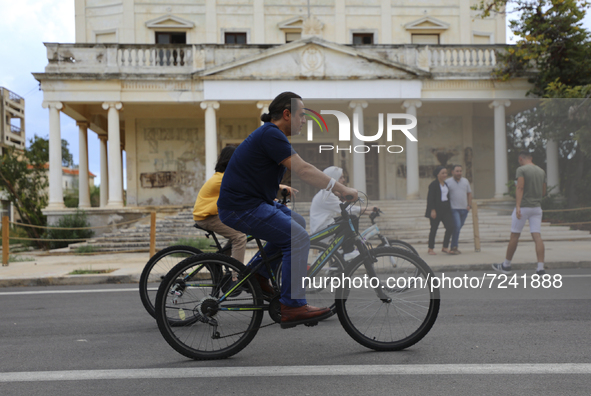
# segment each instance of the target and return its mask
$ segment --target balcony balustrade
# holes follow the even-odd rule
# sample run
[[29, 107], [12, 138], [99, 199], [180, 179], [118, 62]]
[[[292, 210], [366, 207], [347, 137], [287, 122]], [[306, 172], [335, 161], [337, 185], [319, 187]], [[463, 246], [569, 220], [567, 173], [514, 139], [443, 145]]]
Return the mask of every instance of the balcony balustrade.
[[[45, 73], [71, 74], [160, 74], [188, 74], [208, 68], [217, 66], [243, 58], [256, 55], [273, 46], [267, 45], [224, 46], [216, 44], [182, 45], [138, 44], [69, 44], [47, 43], [48, 64]], [[436, 74], [448, 74], [452, 76], [464, 73], [488, 74], [496, 66], [499, 52], [505, 51], [505, 45], [378, 45], [376, 46], [354, 46], [357, 50], [413, 67]]]

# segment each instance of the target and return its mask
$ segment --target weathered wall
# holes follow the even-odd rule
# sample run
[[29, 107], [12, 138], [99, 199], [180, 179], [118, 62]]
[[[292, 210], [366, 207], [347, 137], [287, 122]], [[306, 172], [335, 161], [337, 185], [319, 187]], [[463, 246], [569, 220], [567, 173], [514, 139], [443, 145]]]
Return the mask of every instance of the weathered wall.
[[137, 153], [138, 205], [190, 205], [194, 202], [199, 190], [202, 185], [205, 171], [204, 130], [204, 125], [193, 119], [136, 119]]
[[478, 199], [494, 198], [495, 188], [494, 149], [494, 121], [493, 117], [487, 117], [475, 116], [473, 120], [473, 131], [474, 144], [473, 165], [475, 178], [474, 179], [474, 197]]

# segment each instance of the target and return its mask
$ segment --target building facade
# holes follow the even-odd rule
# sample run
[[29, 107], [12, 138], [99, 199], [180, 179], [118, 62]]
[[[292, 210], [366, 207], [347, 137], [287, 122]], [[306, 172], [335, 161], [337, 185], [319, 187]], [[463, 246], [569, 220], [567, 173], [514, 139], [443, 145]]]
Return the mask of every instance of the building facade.
[[[367, 135], [375, 135], [385, 114], [398, 113], [417, 116], [418, 124], [411, 131], [418, 141], [414, 143], [403, 134], [383, 135], [375, 144], [403, 146], [403, 152], [385, 155], [373, 152], [357, 155], [350, 149], [319, 152], [319, 144], [339, 146], [337, 118], [325, 115], [329, 133], [315, 133], [313, 143], [304, 134], [291, 139], [300, 156], [321, 168], [334, 164], [347, 168], [351, 184], [375, 199], [424, 199], [436, 165], [463, 164], [476, 198], [502, 198], [507, 189], [506, 116], [530, 105], [523, 99], [531, 86], [524, 78], [501, 83], [490, 78], [500, 52], [505, 49], [505, 17], [481, 19], [469, 8], [477, 1], [455, 0], [414, 2], [403, 0], [321, 0], [315, 1], [243, 0], [221, 1], [203, 0], [188, 4], [176, 1], [76, 0], [76, 44], [46, 43], [48, 64], [44, 72], [35, 74], [44, 93], [44, 104], [50, 111], [50, 151], [60, 150], [59, 114], [64, 114], [76, 121], [80, 129], [80, 172], [87, 171], [87, 135], [89, 130], [101, 139], [101, 206], [107, 209], [123, 208], [123, 177], [127, 183], [127, 206], [170, 205], [191, 205], [204, 181], [212, 174], [218, 153], [226, 144], [238, 144], [260, 124], [260, 116], [278, 93], [289, 90], [301, 95], [309, 109], [342, 111]], [[50, 172], [49, 211], [63, 209], [63, 193], [58, 172]], [[81, 207], [90, 202], [82, 182], [80, 188]], [[122, 150], [126, 151], [126, 175], [122, 167]], [[363, 143], [355, 136], [350, 147]], [[304, 191], [304, 199], [314, 192]]]
[[[12, 147], [18, 150], [24, 150], [26, 141], [25, 130], [25, 103], [24, 99], [15, 93], [5, 88], [0, 87], [0, 113], [2, 116], [0, 123], [0, 157], [7, 147]], [[0, 217], [7, 216], [14, 222], [14, 209], [4, 192], [0, 189]]]

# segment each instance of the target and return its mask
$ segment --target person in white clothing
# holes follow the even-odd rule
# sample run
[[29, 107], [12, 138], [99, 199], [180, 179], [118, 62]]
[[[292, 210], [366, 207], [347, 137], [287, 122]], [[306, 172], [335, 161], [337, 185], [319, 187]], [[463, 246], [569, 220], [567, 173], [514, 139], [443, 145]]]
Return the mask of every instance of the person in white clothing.
[[[310, 233], [313, 234], [327, 227], [334, 222], [334, 218], [341, 215], [340, 204], [341, 202], [337, 196], [326, 190], [320, 190], [313, 198], [310, 209]], [[327, 175], [342, 184], [346, 181], [343, 175], [343, 169], [335, 166], [331, 166], [322, 171]], [[359, 215], [362, 209], [358, 206], [351, 206], [350, 211], [352, 214]]]
[[[313, 198], [310, 209], [310, 234], [312, 235], [326, 228], [333, 223], [335, 218], [341, 215], [341, 210], [339, 206], [341, 202], [337, 196], [330, 192], [325, 190], [320, 190]], [[342, 168], [334, 166], [330, 166], [323, 171], [325, 174], [342, 184], [346, 183]], [[350, 214], [360, 215], [362, 213], [360, 206], [349, 206]], [[360, 253], [354, 251], [344, 255], [348, 261]], [[373, 209], [377, 209], [375, 206]]]

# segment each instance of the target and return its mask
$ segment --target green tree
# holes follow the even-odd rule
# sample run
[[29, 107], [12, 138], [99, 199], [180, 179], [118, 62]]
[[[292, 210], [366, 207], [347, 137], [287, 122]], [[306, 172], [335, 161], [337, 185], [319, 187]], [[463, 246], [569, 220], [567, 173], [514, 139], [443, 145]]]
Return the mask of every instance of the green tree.
[[[49, 162], [49, 142], [47, 138], [43, 138], [36, 135], [30, 140], [29, 151], [35, 152], [40, 158], [44, 159], [45, 163]], [[61, 141], [62, 159], [62, 166], [68, 167], [72, 167], [74, 165], [73, 156], [69, 150], [69, 144], [66, 140], [62, 139]]]
[[[45, 167], [44, 169], [45, 160], [38, 151], [32, 151], [28, 149], [22, 152], [10, 147], [5, 149], [3, 154], [0, 158], [0, 187], [6, 194], [9, 201], [13, 204], [23, 223], [33, 225], [44, 226], [46, 223], [46, 217], [42, 214], [42, 209], [47, 206], [47, 198], [46, 189], [48, 185]], [[40, 229], [26, 227], [25, 229], [29, 238], [39, 238], [41, 234]]]
[[[520, 16], [518, 20], [510, 21], [510, 28], [518, 39], [515, 46], [510, 47], [498, 56], [499, 66], [493, 73], [495, 78], [506, 81], [512, 78], [526, 76], [533, 87], [527, 95], [543, 98], [541, 104], [531, 111], [523, 112], [516, 116], [517, 122], [523, 122], [523, 117], [527, 118], [527, 123], [532, 129], [518, 131], [527, 137], [527, 148], [542, 156], [540, 164], [546, 159], [543, 150], [546, 139], [554, 139], [559, 143], [561, 187], [571, 206], [587, 202], [591, 191], [591, 157], [591, 133], [589, 127], [591, 120], [591, 33], [581, 25], [590, 4], [588, 0], [482, 0], [475, 8], [483, 18], [495, 13], [504, 13], [506, 9], [511, 9]], [[513, 143], [509, 135], [509, 144]]]
[[90, 185], [90, 193], [91, 207], [100, 207], [100, 186], [101, 185], [97, 186], [92, 185], [91, 187]]
[[526, 75], [534, 86], [531, 93], [539, 97], [544, 96], [549, 83], [557, 81], [569, 86], [586, 85], [591, 84], [591, 33], [583, 28], [583, 20], [590, 3], [586, 0], [482, 0], [478, 6], [472, 7], [481, 12], [481, 17], [487, 17], [494, 13], [504, 13], [507, 6], [520, 16], [518, 20], [510, 20], [510, 28], [518, 39], [515, 46], [508, 48], [507, 52], [499, 55], [500, 66], [495, 72], [497, 78], [503, 80]]

